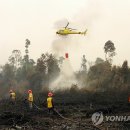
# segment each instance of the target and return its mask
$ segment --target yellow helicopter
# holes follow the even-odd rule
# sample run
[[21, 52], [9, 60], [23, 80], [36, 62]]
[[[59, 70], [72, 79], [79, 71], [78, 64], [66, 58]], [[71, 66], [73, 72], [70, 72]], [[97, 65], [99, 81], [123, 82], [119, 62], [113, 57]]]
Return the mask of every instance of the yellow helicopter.
[[72, 31], [77, 29], [68, 28], [69, 22], [68, 22], [66, 26], [65, 25], [64, 29], [61, 29], [56, 32], [56, 34], [62, 35], [75, 34], [81, 34], [85, 35], [87, 31], [87, 29], [83, 32]]

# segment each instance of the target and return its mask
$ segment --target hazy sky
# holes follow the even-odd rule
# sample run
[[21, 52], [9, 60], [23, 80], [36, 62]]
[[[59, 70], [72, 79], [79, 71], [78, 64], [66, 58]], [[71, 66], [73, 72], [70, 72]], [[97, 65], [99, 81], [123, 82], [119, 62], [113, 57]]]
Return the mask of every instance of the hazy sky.
[[[0, 64], [3, 64], [7, 62], [9, 57], [14, 49], [22, 50], [21, 51], [24, 56], [25, 44], [25, 39], [28, 38], [31, 42], [29, 49], [30, 54], [30, 58], [34, 58], [35, 62], [37, 58], [39, 58], [41, 54], [48, 51], [52, 51], [56, 53], [53, 47], [54, 42], [59, 41], [56, 43], [60, 46], [64, 46], [65, 47], [64, 51], [67, 51], [70, 55], [70, 60], [72, 65], [75, 70], [80, 68], [81, 58], [84, 53], [89, 61], [95, 61], [96, 57], [100, 57], [104, 59], [104, 52], [103, 47], [106, 41], [109, 40], [113, 41], [115, 45], [117, 54], [114, 59], [114, 64], [121, 65], [126, 58], [130, 63], [130, 58], [129, 54], [130, 48], [130, 0], [0, 0], [0, 60]], [[57, 29], [66, 25], [68, 19], [70, 23], [69, 27], [77, 28], [80, 31], [84, 31], [87, 27], [88, 31], [87, 36], [81, 36], [73, 35], [65, 38], [57, 36], [55, 33]], [[64, 45], [63, 44], [59, 45], [60, 44], [59, 40], [66, 44], [66, 41], [71, 44]]]

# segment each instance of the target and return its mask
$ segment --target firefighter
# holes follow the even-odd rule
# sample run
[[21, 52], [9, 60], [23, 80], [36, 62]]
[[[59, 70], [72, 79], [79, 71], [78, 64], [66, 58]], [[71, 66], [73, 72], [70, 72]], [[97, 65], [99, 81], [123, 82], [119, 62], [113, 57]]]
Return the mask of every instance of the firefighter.
[[32, 90], [28, 90], [28, 96], [29, 108], [32, 109], [33, 107], [33, 97]]
[[47, 101], [47, 106], [49, 114], [53, 113], [54, 111], [54, 107], [53, 100], [52, 95], [53, 97], [53, 93], [49, 92], [48, 94]]
[[15, 104], [16, 96], [15, 92], [12, 90], [10, 90], [10, 95], [11, 103], [14, 104]]

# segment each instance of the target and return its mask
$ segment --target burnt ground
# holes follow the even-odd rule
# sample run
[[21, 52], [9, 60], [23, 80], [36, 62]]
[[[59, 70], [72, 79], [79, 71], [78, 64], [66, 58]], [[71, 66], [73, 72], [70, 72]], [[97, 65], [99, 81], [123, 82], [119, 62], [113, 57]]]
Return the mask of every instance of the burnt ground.
[[49, 114], [46, 107], [43, 104], [38, 98], [35, 100], [32, 111], [30, 108], [29, 110], [27, 101], [22, 98], [17, 99], [16, 103], [12, 104], [9, 99], [4, 99], [0, 101], [0, 129], [3, 130], [130, 130], [130, 121], [124, 122], [109, 122], [103, 121], [101, 125], [94, 126], [91, 119], [92, 114], [96, 112], [102, 112], [104, 116], [107, 115], [113, 115], [111, 116], [119, 115], [124, 116], [122, 115], [129, 116], [130, 114], [130, 106], [126, 101], [122, 99], [116, 100], [112, 99], [108, 101], [109, 100], [104, 100], [102, 96], [101, 95], [102, 100], [98, 98], [98, 99], [93, 100], [92, 97], [86, 99], [81, 96], [80, 98], [66, 96], [66, 97], [62, 98], [61, 95], [57, 95], [57, 97], [55, 97], [55, 109], [62, 115], [58, 115], [55, 111], [54, 114]]

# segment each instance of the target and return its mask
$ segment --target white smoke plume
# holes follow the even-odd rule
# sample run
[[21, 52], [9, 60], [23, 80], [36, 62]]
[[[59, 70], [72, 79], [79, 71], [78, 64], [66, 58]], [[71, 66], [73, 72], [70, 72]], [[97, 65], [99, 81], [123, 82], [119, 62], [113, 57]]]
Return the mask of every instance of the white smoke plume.
[[[81, 58], [86, 52], [87, 54], [87, 45], [86, 45], [90, 38], [90, 42], [91, 40], [91, 32], [89, 36], [87, 33], [87, 36], [77, 35], [71, 35], [63, 36], [57, 35], [55, 39], [52, 44], [52, 51], [57, 57], [64, 56], [66, 52], [67, 53], [69, 54], [69, 59], [65, 59], [62, 65], [60, 75], [54, 82], [50, 84], [50, 89], [57, 90], [55, 89], [70, 88], [72, 84], [78, 84], [79, 87], [80, 85], [76, 79], [74, 73], [73, 66], [76, 65], [77, 67], [77, 60], [79, 60], [78, 65], [79, 63], [79, 68], [80, 70], [81, 62]], [[100, 3], [96, 1], [96, 2], [93, 1], [89, 3], [87, 7], [86, 7], [75, 15], [71, 21], [64, 19], [57, 21], [54, 26], [55, 26], [56, 29], [60, 29], [63, 27], [65, 27], [68, 22], [70, 23], [68, 27], [70, 27], [78, 30], [75, 31], [83, 31], [86, 29], [88, 29], [88, 31], [92, 29], [93, 31], [93, 27], [96, 19], [97, 20], [100, 16], [101, 11], [100, 8]], [[86, 39], [87, 37], [87, 41]]]
[[77, 84], [77, 81], [76, 81], [72, 66], [71, 65], [69, 59], [65, 59], [61, 67], [61, 71], [59, 76], [55, 81], [50, 84], [50, 89], [54, 90], [52, 91], [65, 89], [67, 88], [70, 88], [72, 84]]

